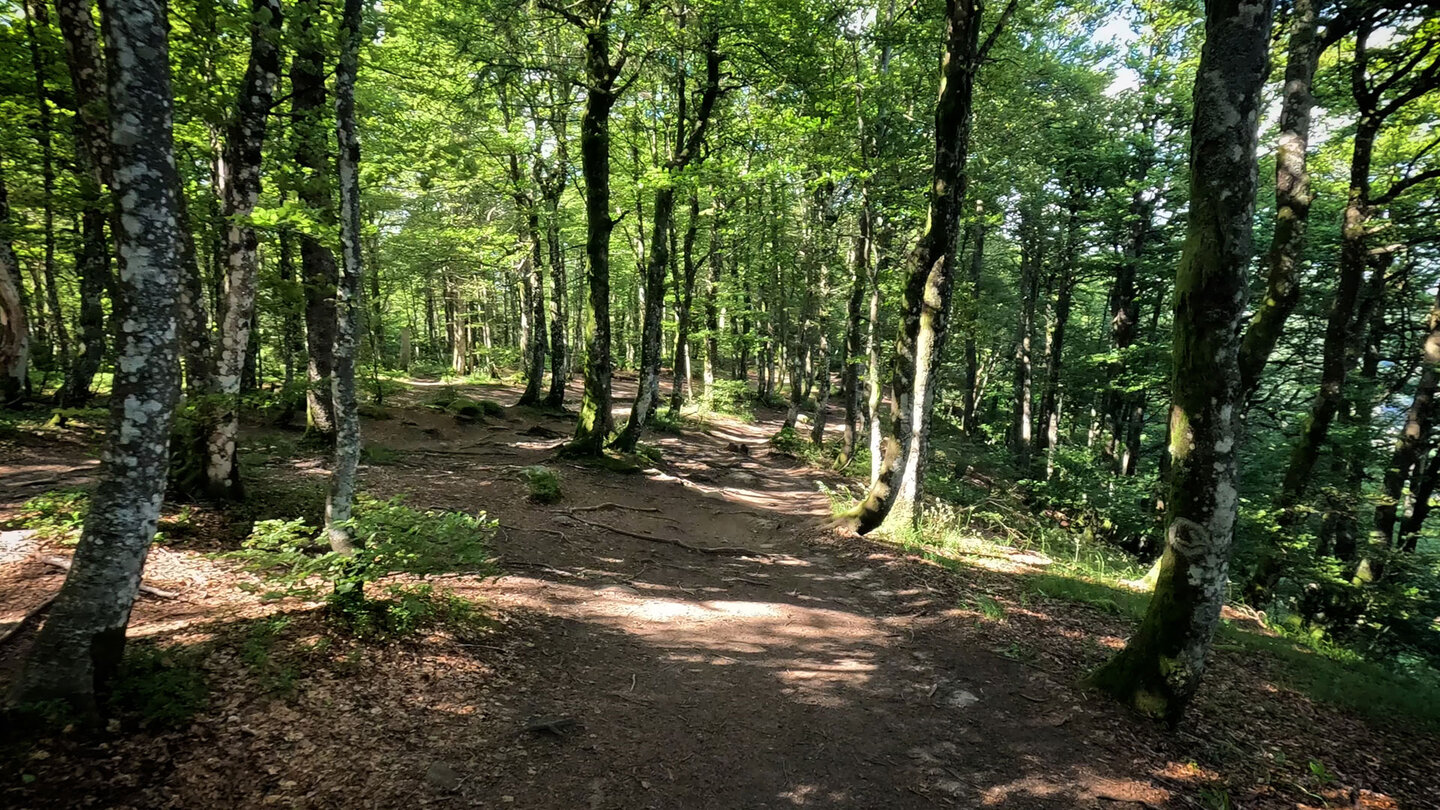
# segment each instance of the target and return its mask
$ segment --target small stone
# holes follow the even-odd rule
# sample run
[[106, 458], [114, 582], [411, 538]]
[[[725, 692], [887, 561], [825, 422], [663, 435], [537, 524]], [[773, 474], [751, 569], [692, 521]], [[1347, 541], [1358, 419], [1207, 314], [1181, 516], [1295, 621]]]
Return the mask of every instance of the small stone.
[[961, 690], [952, 694], [946, 701], [948, 705], [957, 708], [966, 708], [979, 702], [980, 698], [968, 691]]

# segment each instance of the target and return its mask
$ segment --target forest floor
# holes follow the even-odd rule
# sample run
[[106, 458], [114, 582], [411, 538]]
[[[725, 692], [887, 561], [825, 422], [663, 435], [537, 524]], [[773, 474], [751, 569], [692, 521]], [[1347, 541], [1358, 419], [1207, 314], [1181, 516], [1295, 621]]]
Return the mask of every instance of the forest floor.
[[[1378, 725], [1278, 685], [1274, 660], [1245, 649], [1219, 649], [1193, 713], [1173, 731], [1077, 688], [1078, 678], [1123, 642], [1131, 620], [1103, 606], [1051, 599], [1031, 585], [1045, 560], [999, 547], [981, 565], [941, 567], [886, 544], [833, 532], [827, 493], [855, 483], [810, 467], [767, 444], [783, 415], [762, 409], [753, 423], [721, 418], [649, 437], [663, 460], [629, 475], [555, 458], [574, 419], [519, 409], [468, 425], [418, 404], [438, 383], [417, 382], [390, 407], [394, 418], [365, 421], [364, 490], [426, 508], [485, 512], [497, 520], [498, 576], [453, 572], [429, 581], [485, 606], [489, 629], [480, 637], [441, 630], [388, 644], [361, 643], [332, 631], [318, 603], [267, 603], [238, 586], [249, 576], [217, 552], [235, 548], [249, 523], [236, 511], [170, 506], [145, 579], [175, 597], [141, 596], [130, 625], [134, 649], [151, 649], [175, 673], [192, 666], [205, 682], [194, 713], [176, 724], [120, 722], [98, 737], [63, 731], [10, 748], [0, 773], [0, 804], [9, 807], [196, 808], [200, 807], [867, 808], [1155, 808], [1440, 807], [1437, 738], [1395, 723]], [[94, 432], [75, 427], [0, 440], [0, 528], [41, 491], [88, 484], [95, 471]], [[326, 461], [297, 447], [298, 434], [254, 425], [246, 434], [252, 517], [317, 517]], [[70, 552], [13, 529], [0, 538], [0, 622], [16, 622], [56, 592], [64, 573], [43, 559]], [[560, 472], [565, 499], [552, 506], [531, 503], [518, 468], [543, 463]], [[30, 628], [0, 646], [0, 682], [9, 677], [33, 634]], [[518, 391], [500, 386], [466, 386], [465, 393], [513, 403]], [[616, 402], [627, 404], [634, 382], [619, 382]]]

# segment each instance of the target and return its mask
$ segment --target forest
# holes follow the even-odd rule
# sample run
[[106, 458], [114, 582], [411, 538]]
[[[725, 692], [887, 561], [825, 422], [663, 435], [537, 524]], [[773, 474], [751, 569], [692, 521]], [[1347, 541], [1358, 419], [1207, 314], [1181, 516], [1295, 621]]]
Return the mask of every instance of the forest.
[[1408, 0], [0, 0], [0, 794], [6, 807], [581, 807], [1440, 808], [1440, 425], [1440, 2]]

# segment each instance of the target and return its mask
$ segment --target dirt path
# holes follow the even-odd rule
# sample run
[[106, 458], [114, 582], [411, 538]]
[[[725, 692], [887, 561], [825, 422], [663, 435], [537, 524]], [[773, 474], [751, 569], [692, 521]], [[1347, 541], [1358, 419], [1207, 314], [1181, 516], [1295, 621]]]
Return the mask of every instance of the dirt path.
[[[1043, 671], [975, 647], [957, 631], [974, 617], [958, 610], [954, 592], [922, 567], [904, 564], [888, 549], [828, 537], [829, 500], [818, 484], [837, 482], [766, 446], [780, 425], [774, 415], [752, 424], [727, 421], [702, 432], [657, 437], [665, 460], [640, 475], [622, 476], [558, 462], [567, 499], [553, 508], [525, 504], [518, 486], [502, 477], [475, 487], [464, 460], [446, 456], [442, 472], [412, 468], [368, 481], [373, 490], [408, 490], [425, 505], [486, 509], [502, 521], [498, 545], [507, 573], [483, 592], [508, 612], [526, 615], [528, 632], [512, 666], [521, 676], [504, 706], [507, 731], [528, 722], [560, 719], [564, 727], [507, 740], [494, 738], [442, 762], [461, 777], [455, 800], [555, 808], [928, 807], [937, 806], [1079, 807], [1163, 801], [1165, 793], [1110, 766], [1088, 746], [1075, 697]], [[546, 461], [557, 441], [514, 441], [510, 430], [493, 430], [484, 445], [503, 445], [518, 465]], [[748, 549], [757, 553], [710, 554], [627, 536], [595, 523], [704, 548]], [[564, 422], [546, 422], [545, 428], [567, 433]], [[415, 487], [416, 474], [434, 483]]]
[[[365, 421], [367, 446], [387, 449], [361, 468], [364, 489], [428, 508], [486, 512], [500, 523], [494, 543], [502, 574], [489, 578], [458, 571], [434, 582], [489, 607], [499, 626], [478, 641], [442, 632], [390, 645], [358, 644], [328, 630], [317, 604], [269, 604], [238, 588], [234, 566], [211, 553], [235, 547], [238, 518], [214, 510], [164, 524], [168, 538], [152, 552], [146, 579], [181, 594], [177, 599], [137, 601], [129, 632], [137, 645], [157, 644], [166, 662], [203, 650], [204, 706], [180, 728], [129, 728], [98, 740], [44, 739], [15, 774], [0, 774], [0, 806], [26, 807], [187, 808], [706, 808], [1298, 808], [1298, 797], [1361, 807], [1435, 807], [1427, 739], [1386, 732], [1276, 687], [1244, 653], [1221, 651], [1186, 727], [1169, 732], [1074, 688], [1075, 681], [1121, 643], [1130, 621], [1083, 605], [1047, 602], [1012, 572], [946, 571], [883, 545], [829, 531], [829, 489], [846, 484], [773, 449], [781, 413], [647, 437], [664, 455], [650, 470], [625, 475], [556, 458], [574, 420], [516, 408], [474, 424], [413, 405], [428, 393], [424, 383], [389, 419]], [[264, 429], [248, 435], [251, 504], [287, 497], [276, 516], [313, 508], [326, 475], [323, 460], [293, 450], [295, 435]], [[92, 470], [83, 451], [32, 444], [0, 467], [0, 515], [34, 493], [32, 477], [83, 478]], [[57, 589], [64, 575], [37, 560], [50, 549], [0, 563], [0, 619], [16, 619]], [[530, 502], [519, 470], [542, 463], [561, 473], [565, 498], [549, 507]], [[0, 681], [23, 653], [23, 639], [0, 650]], [[1350, 785], [1405, 798], [1355, 805]], [[1332, 782], [1309, 781], [1307, 761], [1327, 763]], [[492, 387], [468, 392], [513, 403], [517, 390]]]

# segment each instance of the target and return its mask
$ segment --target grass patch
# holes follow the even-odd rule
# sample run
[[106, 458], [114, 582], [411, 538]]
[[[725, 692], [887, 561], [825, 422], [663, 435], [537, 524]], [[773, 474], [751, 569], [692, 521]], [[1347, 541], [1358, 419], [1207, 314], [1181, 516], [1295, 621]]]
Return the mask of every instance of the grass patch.
[[361, 459], [364, 463], [377, 466], [392, 466], [398, 463], [401, 457], [400, 453], [394, 449], [384, 445], [366, 443], [362, 450]]
[[78, 489], [62, 489], [44, 493], [28, 500], [22, 505], [19, 517], [21, 526], [31, 531], [40, 540], [72, 545], [78, 542], [89, 507], [89, 495], [87, 491]]
[[547, 467], [537, 465], [521, 469], [521, 476], [525, 481], [529, 491], [529, 498], [536, 503], [551, 504], [559, 502], [563, 497], [559, 475], [553, 470]]

